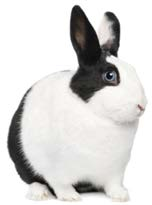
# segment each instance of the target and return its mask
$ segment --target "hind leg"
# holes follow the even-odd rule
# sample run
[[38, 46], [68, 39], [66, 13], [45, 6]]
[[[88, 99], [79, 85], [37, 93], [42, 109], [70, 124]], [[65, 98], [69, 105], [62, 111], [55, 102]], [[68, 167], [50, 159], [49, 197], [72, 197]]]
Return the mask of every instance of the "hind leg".
[[37, 183], [39, 182], [35, 182], [29, 185], [29, 189], [27, 194], [26, 196], [29, 200], [33, 200], [37, 201], [46, 200], [53, 198], [53, 196], [50, 192], [47, 186], [43, 184]]

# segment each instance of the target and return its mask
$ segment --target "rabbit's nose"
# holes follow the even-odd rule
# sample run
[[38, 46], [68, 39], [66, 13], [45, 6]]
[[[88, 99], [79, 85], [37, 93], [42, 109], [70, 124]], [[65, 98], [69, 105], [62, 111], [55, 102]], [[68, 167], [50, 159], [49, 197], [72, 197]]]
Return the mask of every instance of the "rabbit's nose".
[[145, 109], [142, 105], [138, 104], [137, 106], [140, 110], [141, 111], [145, 111]]

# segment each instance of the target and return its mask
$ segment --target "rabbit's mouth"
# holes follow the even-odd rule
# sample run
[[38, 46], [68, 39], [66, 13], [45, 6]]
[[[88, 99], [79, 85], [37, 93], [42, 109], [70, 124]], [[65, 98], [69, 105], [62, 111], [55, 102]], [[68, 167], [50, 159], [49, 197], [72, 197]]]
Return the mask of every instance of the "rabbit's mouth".
[[136, 106], [138, 107], [140, 111], [144, 112], [145, 110], [144, 106], [143, 106], [139, 104]]
[[137, 105], [138, 115], [137, 113], [138, 117], [139, 117], [143, 115], [145, 111], [145, 107], [140, 105], [140, 104]]

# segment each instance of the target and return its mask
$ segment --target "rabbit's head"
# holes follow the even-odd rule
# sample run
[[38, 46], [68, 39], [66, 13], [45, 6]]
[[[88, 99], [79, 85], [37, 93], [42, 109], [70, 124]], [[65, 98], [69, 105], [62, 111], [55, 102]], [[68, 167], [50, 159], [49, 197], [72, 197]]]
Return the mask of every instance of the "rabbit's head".
[[79, 6], [75, 6], [72, 10], [71, 17], [71, 22], [70, 26], [71, 38], [72, 43], [78, 57], [79, 67], [72, 79], [70, 86], [74, 93], [76, 93], [81, 99], [85, 101], [90, 108], [98, 115], [106, 118], [110, 118], [115, 121], [120, 123], [129, 122], [136, 120], [142, 115], [145, 109], [147, 102], [144, 92], [143, 88], [134, 68], [130, 65], [120, 60], [117, 56], [119, 46], [120, 36], [120, 24], [117, 18], [114, 14], [110, 12], [106, 12], [100, 27], [98, 36], [90, 23], [88, 19], [82, 10]]

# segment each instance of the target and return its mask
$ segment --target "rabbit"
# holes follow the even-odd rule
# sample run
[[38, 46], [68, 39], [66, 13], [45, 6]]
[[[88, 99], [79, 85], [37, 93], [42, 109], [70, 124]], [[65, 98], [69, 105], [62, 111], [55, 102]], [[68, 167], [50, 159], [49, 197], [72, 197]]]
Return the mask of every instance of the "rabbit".
[[147, 103], [145, 92], [134, 68], [129, 64], [123, 61], [118, 58], [118, 52], [120, 40], [120, 24], [118, 19], [113, 12], [106, 12], [101, 23], [98, 34], [95, 31], [81, 7], [76, 4], [72, 9], [70, 23], [70, 35], [72, 44], [77, 56], [78, 62], [78, 70], [74, 70], [54, 73], [44, 78], [33, 85], [24, 96], [12, 120], [9, 131], [8, 138], [8, 147], [9, 153], [22, 180], [29, 184], [29, 189], [27, 194], [27, 198], [33, 200], [45, 200], [54, 197], [60, 200], [71, 201], [81, 200], [80, 193], [92, 191], [99, 191], [103, 190], [108, 197], [115, 201], [129, 201], [129, 195], [128, 190], [124, 187], [123, 182], [125, 170], [130, 158], [132, 148], [140, 117], [144, 113]]

